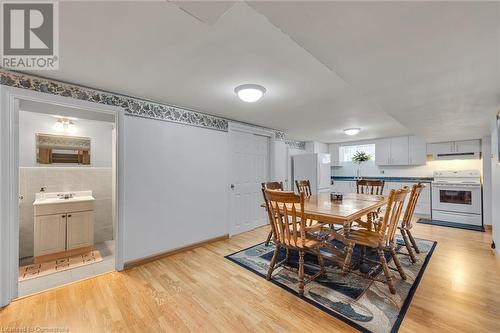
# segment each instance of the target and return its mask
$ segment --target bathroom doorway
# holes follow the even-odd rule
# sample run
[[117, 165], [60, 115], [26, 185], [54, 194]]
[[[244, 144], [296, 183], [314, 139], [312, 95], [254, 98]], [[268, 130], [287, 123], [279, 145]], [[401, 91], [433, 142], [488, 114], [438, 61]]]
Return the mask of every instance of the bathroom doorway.
[[56, 96], [42, 96], [49, 100], [41, 100], [32, 95], [45, 95], [39, 93], [21, 91], [31, 96], [14, 98], [10, 111], [11, 135], [11, 146], [15, 157], [12, 166], [12, 192], [16, 201], [12, 200], [12, 218], [10, 238], [11, 286], [10, 299], [18, 298], [123, 268], [119, 241], [120, 220], [119, 183], [118, 138], [121, 110], [110, 110], [110, 107], [81, 101], [72, 101]]

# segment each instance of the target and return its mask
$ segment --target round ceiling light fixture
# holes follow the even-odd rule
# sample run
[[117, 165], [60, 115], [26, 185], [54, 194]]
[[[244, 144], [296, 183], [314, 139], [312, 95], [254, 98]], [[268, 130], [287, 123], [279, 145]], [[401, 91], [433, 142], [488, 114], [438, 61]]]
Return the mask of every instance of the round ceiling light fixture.
[[347, 128], [349, 129], [344, 129], [344, 132], [346, 135], [353, 136], [357, 134], [361, 131], [361, 128]]
[[244, 85], [237, 86], [234, 90], [234, 91], [241, 100], [249, 103], [256, 102], [261, 99], [264, 94], [266, 90], [263, 86], [255, 84], [242, 84]]

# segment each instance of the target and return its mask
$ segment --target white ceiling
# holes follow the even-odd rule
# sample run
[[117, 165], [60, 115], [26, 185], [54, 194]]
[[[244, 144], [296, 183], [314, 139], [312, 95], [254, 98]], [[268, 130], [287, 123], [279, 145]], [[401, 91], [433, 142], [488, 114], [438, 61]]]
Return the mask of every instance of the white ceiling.
[[[355, 139], [363, 139], [410, 134], [420, 135], [431, 141], [480, 137], [488, 133], [490, 122], [500, 105], [500, 3], [458, 2], [421, 3], [401, 2], [249, 2], [177, 2], [60, 2], [60, 70], [56, 72], [39, 72], [44, 76], [190, 108], [238, 120], [284, 130], [294, 139], [330, 142], [349, 140], [341, 131], [347, 127], [360, 127], [364, 130]], [[244, 83], [256, 83], [266, 86], [268, 92], [260, 102], [251, 105], [239, 101], [233, 93], [234, 87]]]

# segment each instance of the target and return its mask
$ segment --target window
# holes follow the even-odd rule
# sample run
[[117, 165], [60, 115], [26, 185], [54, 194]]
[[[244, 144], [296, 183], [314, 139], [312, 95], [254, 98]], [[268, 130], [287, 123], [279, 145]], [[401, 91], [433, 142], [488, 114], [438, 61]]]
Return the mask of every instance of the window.
[[375, 160], [375, 144], [362, 144], [360, 145], [359, 145], [340, 146], [339, 153], [340, 162], [351, 162], [352, 160], [353, 155], [358, 151], [363, 152], [371, 156], [371, 160]]

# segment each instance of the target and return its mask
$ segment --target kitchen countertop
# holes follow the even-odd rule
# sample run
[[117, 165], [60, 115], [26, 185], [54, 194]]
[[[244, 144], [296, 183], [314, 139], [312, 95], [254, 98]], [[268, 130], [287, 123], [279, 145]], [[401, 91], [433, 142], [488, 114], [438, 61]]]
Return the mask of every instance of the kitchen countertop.
[[[429, 183], [433, 181], [433, 177], [388, 177], [378, 176], [376, 177], [361, 177], [364, 179], [381, 179], [387, 182], [409, 182], [413, 183], [416, 182], [424, 182]], [[332, 175], [331, 180], [336, 181], [352, 181], [356, 180], [356, 177], [352, 176], [333, 176]]]

